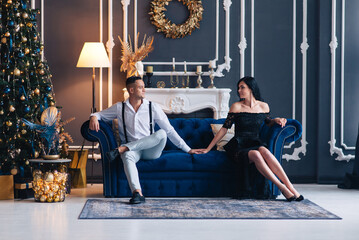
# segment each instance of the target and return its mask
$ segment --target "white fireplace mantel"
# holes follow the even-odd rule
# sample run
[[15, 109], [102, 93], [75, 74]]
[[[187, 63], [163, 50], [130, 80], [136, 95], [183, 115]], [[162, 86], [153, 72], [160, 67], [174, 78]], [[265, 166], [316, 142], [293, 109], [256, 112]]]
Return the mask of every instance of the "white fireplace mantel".
[[[215, 119], [221, 118], [225, 118], [229, 110], [229, 102], [231, 89], [225, 88], [206, 89], [204, 88], [146, 88], [146, 99], [154, 102], [160, 105], [164, 112], [168, 114], [178, 114], [182, 113], [186, 114], [190, 113], [207, 108], [211, 108], [213, 110]], [[126, 97], [126, 90], [125, 95]]]

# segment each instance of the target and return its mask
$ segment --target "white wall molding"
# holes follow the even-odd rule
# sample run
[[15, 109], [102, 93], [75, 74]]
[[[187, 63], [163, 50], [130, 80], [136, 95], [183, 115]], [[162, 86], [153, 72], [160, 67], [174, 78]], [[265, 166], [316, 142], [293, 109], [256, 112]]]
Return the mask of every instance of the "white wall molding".
[[[336, 20], [337, 2], [336, 0], [332, 0], [332, 26], [331, 41], [329, 45], [331, 53], [331, 138], [329, 142], [330, 148], [330, 155], [338, 154], [335, 160], [342, 161], [349, 161], [356, 156], [350, 154], [346, 155], [344, 154], [342, 149], [335, 146], [336, 145], [335, 128], [335, 122], [336, 111], [335, 107], [336, 99], [336, 93], [335, 95], [336, 89], [336, 49], [338, 46], [338, 41], [336, 35]], [[344, 69], [341, 70], [344, 71]], [[345, 0], [344, 3], [345, 5]]]
[[254, 13], [255, 15], [254, 8], [254, 0], [251, 0], [251, 76], [254, 77], [255, 77], [254, 70], [254, 38], [255, 38], [254, 31], [254, 16], [255, 18]]
[[345, 65], [345, 15], [346, 16], [345, 12], [346, 0], [342, 0], [342, 31], [341, 35], [342, 37], [341, 60], [341, 99], [340, 103], [341, 109], [340, 114], [341, 118], [340, 127], [340, 142], [341, 146], [343, 146], [345, 150], [355, 150], [355, 146], [346, 146], [348, 145], [344, 143], [344, 106], [345, 104], [344, 99], [345, 79], [345, 73], [344, 69]]
[[240, 78], [244, 77], [245, 75], [245, 50], [247, 47], [247, 42], [245, 36], [245, 0], [241, 0], [241, 15], [240, 34], [240, 42], [238, 45], [238, 46], [240, 50]]
[[[307, 0], [303, 0], [303, 16], [302, 23], [303, 21], [302, 32], [302, 42], [300, 46], [301, 51], [302, 55], [302, 118], [301, 122], [303, 131], [302, 129], [301, 145], [293, 150], [293, 154], [284, 154], [281, 159], [292, 160], [300, 160], [299, 154], [306, 155], [307, 147], [308, 142], [306, 138], [307, 128], [306, 120], [307, 120], [306, 114], [307, 112], [307, 53], [309, 46], [307, 38], [307, 11], [308, 9], [307, 4]], [[293, 76], [292, 83], [293, 81], [293, 86], [292, 93], [293, 91], [292, 108], [292, 118], [295, 119], [296, 107], [295, 109], [296, 101], [296, 35], [296, 20], [297, 16], [296, 11], [296, 0], [293, 0], [293, 54], [292, 58], [293, 64], [292, 72]], [[284, 147], [287, 148], [291, 148], [294, 143]]]
[[[213, 75], [216, 77], [224, 77], [223, 71], [225, 70], [229, 72], [231, 67], [230, 48], [230, 7], [232, 3], [231, 0], [223, 0], [223, 8], [225, 12], [225, 50], [224, 63], [218, 65], [216, 70]], [[171, 65], [180, 66], [184, 66], [185, 62], [187, 66], [190, 65], [200, 65], [207, 66], [209, 65], [209, 61], [213, 61], [217, 64], [219, 53], [219, 0], [216, 0], [216, 33], [215, 40], [216, 38], [215, 54], [215, 58], [211, 59], [206, 62], [196, 61], [192, 62], [185, 60], [187, 61], [176, 62], [174, 57], [167, 58], [175, 61], [165, 62], [167, 61], [159, 62], [143, 62], [144, 65]], [[131, 0], [122, 0], [123, 5], [125, 2], [127, 5], [123, 7], [124, 17], [124, 27], [123, 38], [127, 40], [127, 30], [128, 26], [127, 13], [127, 7], [130, 1]], [[134, 35], [137, 36], [137, 0], [134, 0], [134, 21]], [[157, 76], [169, 76], [174, 73], [171, 71], [154, 71], [153, 74]], [[175, 71], [178, 76], [190, 75], [188, 76], [196, 76], [195, 72], [190, 72], [184, 73], [184, 71]], [[209, 76], [212, 72], [208, 71], [201, 76]], [[140, 1], [141, 3], [144, 1]]]
[[[44, 29], [45, 31], [44, 22], [45, 8], [44, 4], [44, 0], [41, 0], [41, 7], [40, 9], [41, 13], [40, 17], [41, 25], [41, 43], [44, 47], [45, 42], [44, 39]], [[44, 61], [45, 49], [43, 49], [42, 52], [41, 57], [41, 61]], [[35, 7], [35, 2], [34, 5]]]
[[108, 40], [106, 44], [109, 60], [111, 64], [109, 68], [108, 69], [108, 107], [112, 106], [113, 102], [112, 100], [113, 96], [113, 66], [112, 68], [113, 62], [113, 48], [115, 45], [113, 35], [113, 0], [108, 0]]

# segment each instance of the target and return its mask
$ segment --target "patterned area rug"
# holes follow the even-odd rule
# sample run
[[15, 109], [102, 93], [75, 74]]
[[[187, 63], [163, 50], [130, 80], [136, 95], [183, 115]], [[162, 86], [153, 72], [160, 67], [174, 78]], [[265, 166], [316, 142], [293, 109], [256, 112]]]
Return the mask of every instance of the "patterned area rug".
[[289, 202], [282, 200], [246, 200], [224, 199], [172, 199], [162, 198], [160, 199], [146, 199], [146, 204], [132, 205], [128, 204], [128, 199], [88, 199], [78, 219], [337, 219], [342, 219], [312, 202], [307, 199], [301, 202]]

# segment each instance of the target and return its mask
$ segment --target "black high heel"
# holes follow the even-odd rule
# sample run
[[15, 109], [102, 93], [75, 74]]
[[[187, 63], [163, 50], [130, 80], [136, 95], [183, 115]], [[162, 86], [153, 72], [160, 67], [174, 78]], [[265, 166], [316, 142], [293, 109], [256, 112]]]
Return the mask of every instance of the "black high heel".
[[294, 198], [296, 199], [294, 200], [299, 202], [304, 200], [304, 199], [303, 195], [300, 195], [298, 198]]
[[282, 191], [281, 192], [288, 202], [291, 202], [297, 199], [294, 194], [292, 197], [288, 198], [284, 195]]

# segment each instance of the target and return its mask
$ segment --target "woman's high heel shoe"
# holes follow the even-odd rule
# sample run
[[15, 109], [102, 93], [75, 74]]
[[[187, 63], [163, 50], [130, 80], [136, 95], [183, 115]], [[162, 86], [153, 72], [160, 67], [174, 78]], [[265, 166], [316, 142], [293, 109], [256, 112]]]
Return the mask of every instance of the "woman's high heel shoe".
[[284, 192], [281, 192], [284, 197], [285, 197], [288, 202], [289, 202], [293, 201], [297, 199], [294, 194], [292, 197], [287, 198], [283, 193]]
[[304, 200], [304, 199], [303, 195], [301, 195], [297, 198], [295, 198], [295, 201], [299, 201], [297, 202], [302, 201]]

